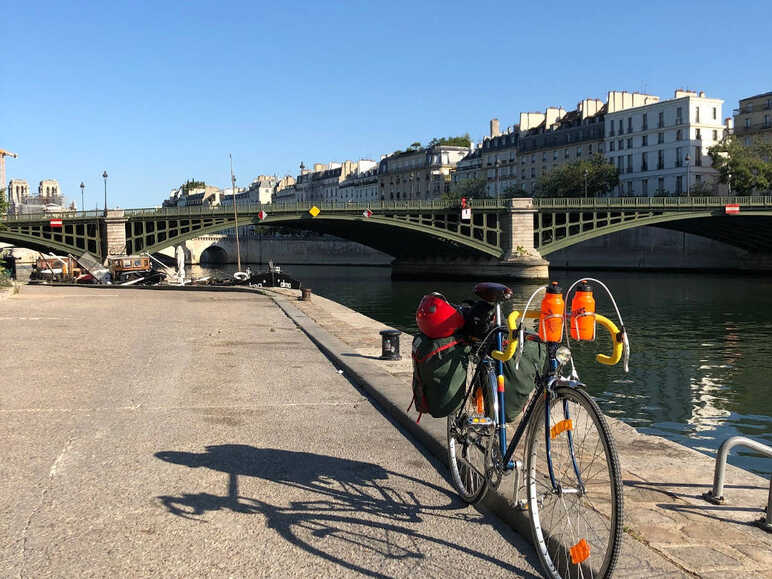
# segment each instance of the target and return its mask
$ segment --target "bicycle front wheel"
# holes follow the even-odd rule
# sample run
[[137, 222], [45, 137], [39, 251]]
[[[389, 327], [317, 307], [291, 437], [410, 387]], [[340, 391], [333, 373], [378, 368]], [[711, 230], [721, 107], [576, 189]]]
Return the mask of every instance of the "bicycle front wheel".
[[623, 502], [621, 478], [618, 458], [605, 418], [595, 402], [585, 391], [568, 387], [558, 387], [548, 406], [543, 398], [538, 402], [531, 420], [526, 451], [528, 498], [533, 540], [545, 571], [553, 578], [610, 577], [616, 564], [621, 546]]
[[[495, 432], [494, 406], [491, 398], [492, 394], [490, 380], [495, 379], [490, 372], [474, 373], [474, 380], [470, 387], [471, 391], [463, 404], [447, 417], [447, 442], [449, 465], [454, 486], [463, 500], [473, 504], [483, 499], [490, 485], [488, 470], [490, 466], [490, 454]], [[483, 396], [484, 415], [490, 424], [484, 425], [470, 424], [470, 418], [479, 415], [476, 400], [478, 392]]]

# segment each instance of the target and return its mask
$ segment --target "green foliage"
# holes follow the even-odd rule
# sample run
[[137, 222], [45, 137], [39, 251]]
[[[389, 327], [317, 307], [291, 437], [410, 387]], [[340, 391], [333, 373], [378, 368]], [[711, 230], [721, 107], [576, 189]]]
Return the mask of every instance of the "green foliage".
[[422, 146], [420, 142], [416, 141], [411, 144], [406, 150], [406, 152], [414, 152], [420, 150]]
[[443, 199], [451, 201], [460, 199], [461, 197], [476, 198], [485, 197], [487, 194], [487, 180], [484, 178], [477, 178], [473, 179], [467, 179], [454, 183], [449, 191], [443, 194]]
[[8, 205], [5, 193], [7, 188], [0, 188], [0, 215], [5, 215], [8, 209]]
[[469, 148], [471, 145], [471, 139], [469, 133], [467, 133], [462, 136], [446, 137], [438, 138], [434, 138], [428, 143], [427, 147], [431, 147], [437, 145], [441, 145], [465, 147]]
[[719, 173], [720, 182], [729, 183], [733, 194], [746, 195], [758, 191], [764, 191], [772, 188], [772, 144], [768, 144], [757, 138], [749, 145], [744, 145], [734, 137], [730, 137], [710, 148], [709, 152], [713, 166]]
[[606, 196], [619, 182], [618, 169], [601, 154], [595, 154], [589, 159], [576, 161], [562, 166], [541, 177], [537, 184], [536, 197], [583, 197], [585, 193], [585, 177], [587, 197], [599, 197]]
[[205, 182], [192, 179], [187, 180], [181, 187], [184, 193], [188, 194], [187, 193], [192, 190], [202, 188], [206, 186]]

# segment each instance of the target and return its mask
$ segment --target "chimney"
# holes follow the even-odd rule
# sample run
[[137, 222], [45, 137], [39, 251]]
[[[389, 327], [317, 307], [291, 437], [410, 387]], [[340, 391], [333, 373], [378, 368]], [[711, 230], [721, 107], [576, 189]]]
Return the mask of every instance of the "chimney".
[[490, 136], [491, 138], [499, 136], [501, 133], [500, 134], [499, 120], [496, 118], [494, 118], [490, 120]]
[[324, 169], [324, 165], [320, 163], [314, 163], [313, 168], [313, 172], [319, 172], [323, 170]]

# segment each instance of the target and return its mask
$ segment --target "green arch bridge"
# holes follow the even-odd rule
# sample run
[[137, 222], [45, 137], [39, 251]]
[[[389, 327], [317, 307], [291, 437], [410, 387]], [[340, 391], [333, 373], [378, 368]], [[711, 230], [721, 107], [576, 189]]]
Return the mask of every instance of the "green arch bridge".
[[[695, 234], [755, 252], [772, 252], [772, 196], [744, 197], [680, 197], [532, 199], [471, 199], [471, 218], [463, 219], [459, 202], [435, 201], [389, 201], [359, 204], [341, 203], [318, 203], [319, 215], [310, 214], [311, 203], [237, 205], [239, 225], [283, 226], [330, 234], [367, 245], [397, 258], [395, 263], [415, 264], [419, 269], [437, 261], [473, 264], [479, 273], [480, 264], [519, 267], [532, 272], [513, 277], [540, 277], [536, 271], [547, 266], [543, 258], [556, 251], [595, 237], [643, 226], [655, 226]], [[209, 233], [235, 227], [233, 206], [135, 209], [19, 215], [0, 218], [0, 241], [20, 246], [77, 255], [87, 251], [100, 258], [127, 253], [154, 252]], [[739, 213], [726, 213], [729, 204], [739, 205]], [[261, 210], [267, 214], [260, 220]]]

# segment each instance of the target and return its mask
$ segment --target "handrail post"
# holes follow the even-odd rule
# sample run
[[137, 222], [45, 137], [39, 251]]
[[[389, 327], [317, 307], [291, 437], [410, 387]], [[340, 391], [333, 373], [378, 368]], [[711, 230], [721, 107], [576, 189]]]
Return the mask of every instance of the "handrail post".
[[[729, 452], [734, 446], [743, 446], [764, 454], [769, 457], [772, 457], [772, 447], [766, 445], [743, 436], [734, 436], [725, 440], [721, 445], [716, 457], [716, 465], [714, 475], [714, 481], [712, 490], [703, 494], [704, 499], [714, 504], [724, 504], [725, 500], [723, 493], [725, 478], [726, 463]], [[772, 532], [772, 480], [770, 480], [770, 487], [766, 511], [766, 517], [757, 521], [757, 525], [768, 532]]]

